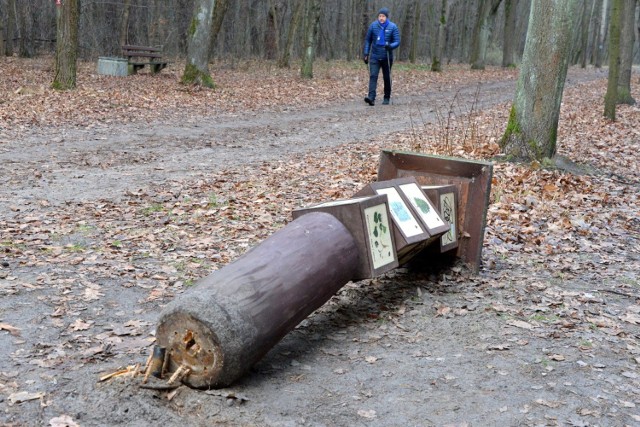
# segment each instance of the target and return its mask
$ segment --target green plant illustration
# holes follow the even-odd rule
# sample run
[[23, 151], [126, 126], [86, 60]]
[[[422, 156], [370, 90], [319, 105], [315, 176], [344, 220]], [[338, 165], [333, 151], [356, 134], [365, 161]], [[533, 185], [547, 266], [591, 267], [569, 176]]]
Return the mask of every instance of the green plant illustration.
[[414, 200], [416, 205], [424, 214], [428, 214], [431, 210], [429, 205], [425, 200], [415, 197], [414, 196]]

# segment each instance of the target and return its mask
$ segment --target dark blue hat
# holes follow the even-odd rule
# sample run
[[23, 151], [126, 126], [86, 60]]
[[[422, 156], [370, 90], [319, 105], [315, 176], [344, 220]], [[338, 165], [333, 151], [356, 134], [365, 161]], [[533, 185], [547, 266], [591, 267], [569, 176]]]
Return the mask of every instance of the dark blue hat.
[[388, 18], [389, 16], [389, 9], [385, 7], [384, 7], [379, 10], [378, 15], [383, 14]]

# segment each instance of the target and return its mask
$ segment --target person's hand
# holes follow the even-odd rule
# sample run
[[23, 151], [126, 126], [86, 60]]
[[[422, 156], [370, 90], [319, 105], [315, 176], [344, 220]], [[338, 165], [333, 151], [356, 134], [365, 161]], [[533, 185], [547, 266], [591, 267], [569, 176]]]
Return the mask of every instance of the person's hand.
[[364, 63], [367, 64], [368, 64], [369, 60], [369, 59], [368, 55], [365, 55], [363, 59]]
[[385, 48], [387, 51], [391, 50], [391, 48], [389, 42], [386, 42], [385, 44]]

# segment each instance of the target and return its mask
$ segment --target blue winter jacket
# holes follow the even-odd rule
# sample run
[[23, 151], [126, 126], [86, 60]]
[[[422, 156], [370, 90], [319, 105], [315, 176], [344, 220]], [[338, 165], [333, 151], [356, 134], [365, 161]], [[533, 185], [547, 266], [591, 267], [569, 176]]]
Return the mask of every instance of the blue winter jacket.
[[[369, 27], [365, 38], [364, 51], [363, 55], [365, 56], [369, 55], [369, 59], [387, 60], [387, 52], [384, 46], [380, 46], [375, 43], [381, 30], [381, 26], [378, 20], [374, 20]], [[389, 58], [393, 60], [393, 49], [396, 49], [400, 43], [400, 33], [396, 24], [387, 20], [388, 24], [385, 30], [385, 41], [389, 43], [391, 49], [389, 52]]]

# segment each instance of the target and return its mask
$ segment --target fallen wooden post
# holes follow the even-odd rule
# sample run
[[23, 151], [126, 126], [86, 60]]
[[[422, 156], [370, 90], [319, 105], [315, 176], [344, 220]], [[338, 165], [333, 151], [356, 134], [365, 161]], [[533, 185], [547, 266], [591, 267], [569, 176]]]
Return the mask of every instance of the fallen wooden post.
[[173, 300], [161, 313], [156, 333], [157, 345], [166, 348], [169, 372], [189, 372], [182, 379], [183, 383], [196, 388], [217, 388], [229, 385], [240, 377], [290, 331], [315, 310], [321, 306], [349, 281], [356, 276], [359, 268], [359, 253], [356, 242], [351, 234], [340, 221], [328, 213], [311, 212], [293, 221], [232, 263], [202, 279], [188, 292]]

